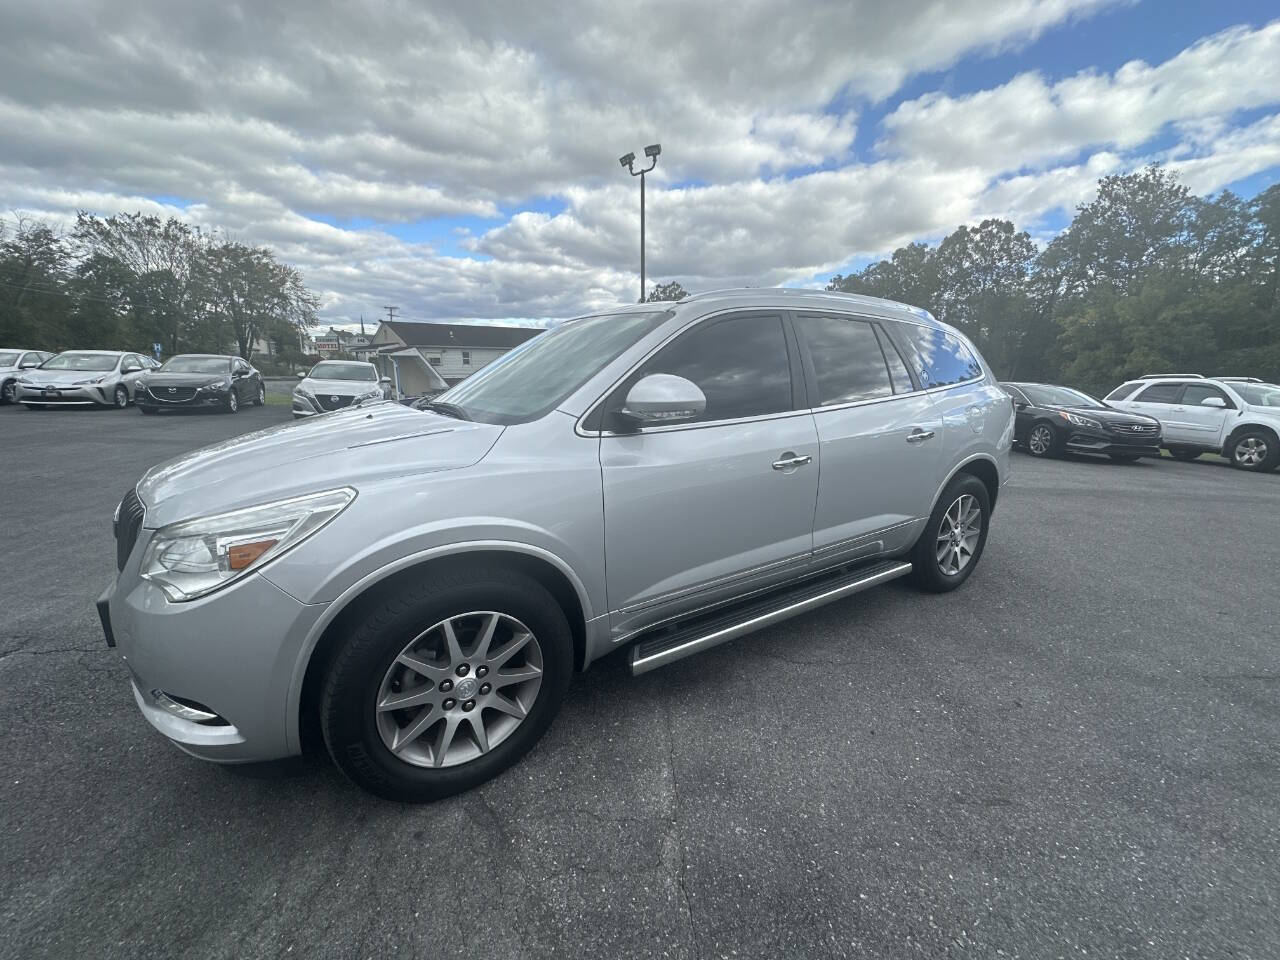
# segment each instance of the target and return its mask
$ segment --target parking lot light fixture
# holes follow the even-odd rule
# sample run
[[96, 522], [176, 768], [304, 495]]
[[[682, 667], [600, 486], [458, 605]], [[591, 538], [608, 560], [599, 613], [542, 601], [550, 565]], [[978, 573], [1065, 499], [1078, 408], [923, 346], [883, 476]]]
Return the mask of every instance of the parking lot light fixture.
[[634, 168], [635, 154], [631, 151], [619, 158], [620, 165], [627, 169], [633, 177], [638, 176], [640, 180], [640, 293], [639, 302], [645, 302], [646, 277], [645, 266], [645, 176], [656, 167], [661, 150], [661, 144], [652, 144], [644, 147], [644, 154], [650, 161], [649, 166], [638, 171]]

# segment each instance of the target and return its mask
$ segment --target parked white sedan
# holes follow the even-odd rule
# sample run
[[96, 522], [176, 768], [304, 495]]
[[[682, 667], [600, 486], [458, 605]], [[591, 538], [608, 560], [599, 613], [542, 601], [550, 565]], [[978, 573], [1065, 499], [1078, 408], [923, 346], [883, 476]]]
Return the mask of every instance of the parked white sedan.
[[295, 419], [307, 417], [344, 408], [361, 401], [379, 400], [387, 398], [390, 378], [379, 378], [377, 368], [371, 363], [355, 361], [335, 361], [319, 361], [308, 374], [299, 373], [300, 381], [293, 391], [292, 412]]

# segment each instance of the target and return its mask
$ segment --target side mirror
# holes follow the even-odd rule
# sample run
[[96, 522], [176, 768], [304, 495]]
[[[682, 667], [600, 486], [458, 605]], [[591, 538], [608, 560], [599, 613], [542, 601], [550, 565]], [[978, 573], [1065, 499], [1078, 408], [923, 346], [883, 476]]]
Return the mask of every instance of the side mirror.
[[40, 365], [39, 361], [26, 361], [20, 364], [19, 369], [29, 369], [38, 367]]
[[1014, 406], [1016, 410], [1025, 410], [1028, 406], [1027, 402], [1021, 401], [1014, 401]]
[[306, 372], [297, 372], [297, 379], [301, 380], [306, 378], [307, 374]]
[[685, 378], [668, 374], [651, 374], [637, 381], [628, 391], [623, 408], [617, 411], [617, 415], [635, 427], [685, 422], [695, 419], [703, 414], [706, 407], [706, 397], [697, 385]]
[[379, 383], [382, 385], [392, 385], [392, 378], [384, 376], [380, 378]]
[[1226, 403], [1221, 397], [1215, 396], [1209, 396], [1200, 401], [1199, 405], [1213, 408], [1222, 409], [1226, 409]]
[[129, 374], [138, 372], [142, 370], [140, 366], [131, 364], [123, 368], [123, 374]]

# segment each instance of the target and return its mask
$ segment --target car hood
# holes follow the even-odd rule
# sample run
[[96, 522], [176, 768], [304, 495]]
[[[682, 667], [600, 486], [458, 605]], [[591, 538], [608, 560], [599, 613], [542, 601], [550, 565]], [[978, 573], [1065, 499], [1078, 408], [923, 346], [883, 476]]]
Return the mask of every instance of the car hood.
[[1122, 425], [1141, 424], [1150, 425], [1159, 423], [1158, 419], [1141, 414], [1117, 410], [1110, 408], [1101, 409], [1089, 407], [1078, 407], [1062, 405], [1049, 405], [1047, 409], [1058, 409], [1071, 411], [1080, 415], [1089, 417], [1104, 423]]
[[102, 377], [111, 377], [115, 374], [114, 370], [101, 371], [81, 370], [52, 370], [34, 369], [27, 372], [23, 378], [29, 385], [36, 386], [48, 385], [65, 386]]
[[297, 385], [315, 395], [359, 396], [380, 388], [379, 382], [373, 381], [334, 380], [305, 378]]
[[204, 373], [164, 372], [150, 372], [145, 374], [144, 381], [148, 386], [159, 387], [177, 386], [190, 387], [198, 387], [207, 384], [221, 383], [229, 377], [229, 373], [216, 374]]
[[430, 473], [471, 466], [486, 455], [503, 431], [501, 426], [457, 420], [385, 401], [289, 423], [247, 434], [188, 454], [150, 469], [136, 488], [147, 509], [145, 524], [149, 528], [289, 497], [347, 486], [360, 490], [362, 484], [401, 475]]

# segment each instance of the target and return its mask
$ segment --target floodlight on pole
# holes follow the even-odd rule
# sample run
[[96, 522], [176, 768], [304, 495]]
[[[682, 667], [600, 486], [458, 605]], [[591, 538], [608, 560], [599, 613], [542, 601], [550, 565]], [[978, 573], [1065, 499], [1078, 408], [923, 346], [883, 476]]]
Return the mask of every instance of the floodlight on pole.
[[640, 241], [640, 302], [644, 302], [646, 282], [645, 269], [645, 175], [650, 172], [656, 167], [661, 150], [661, 144], [652, 144], [644, 148], [644, 156], [650, 160], [649, 166], [638, 171], [634, 169], [635, 155], [632, 151], [619, 158], [620, 165], [628, 170], [631, 175], [640, 177], [641, 196]]

